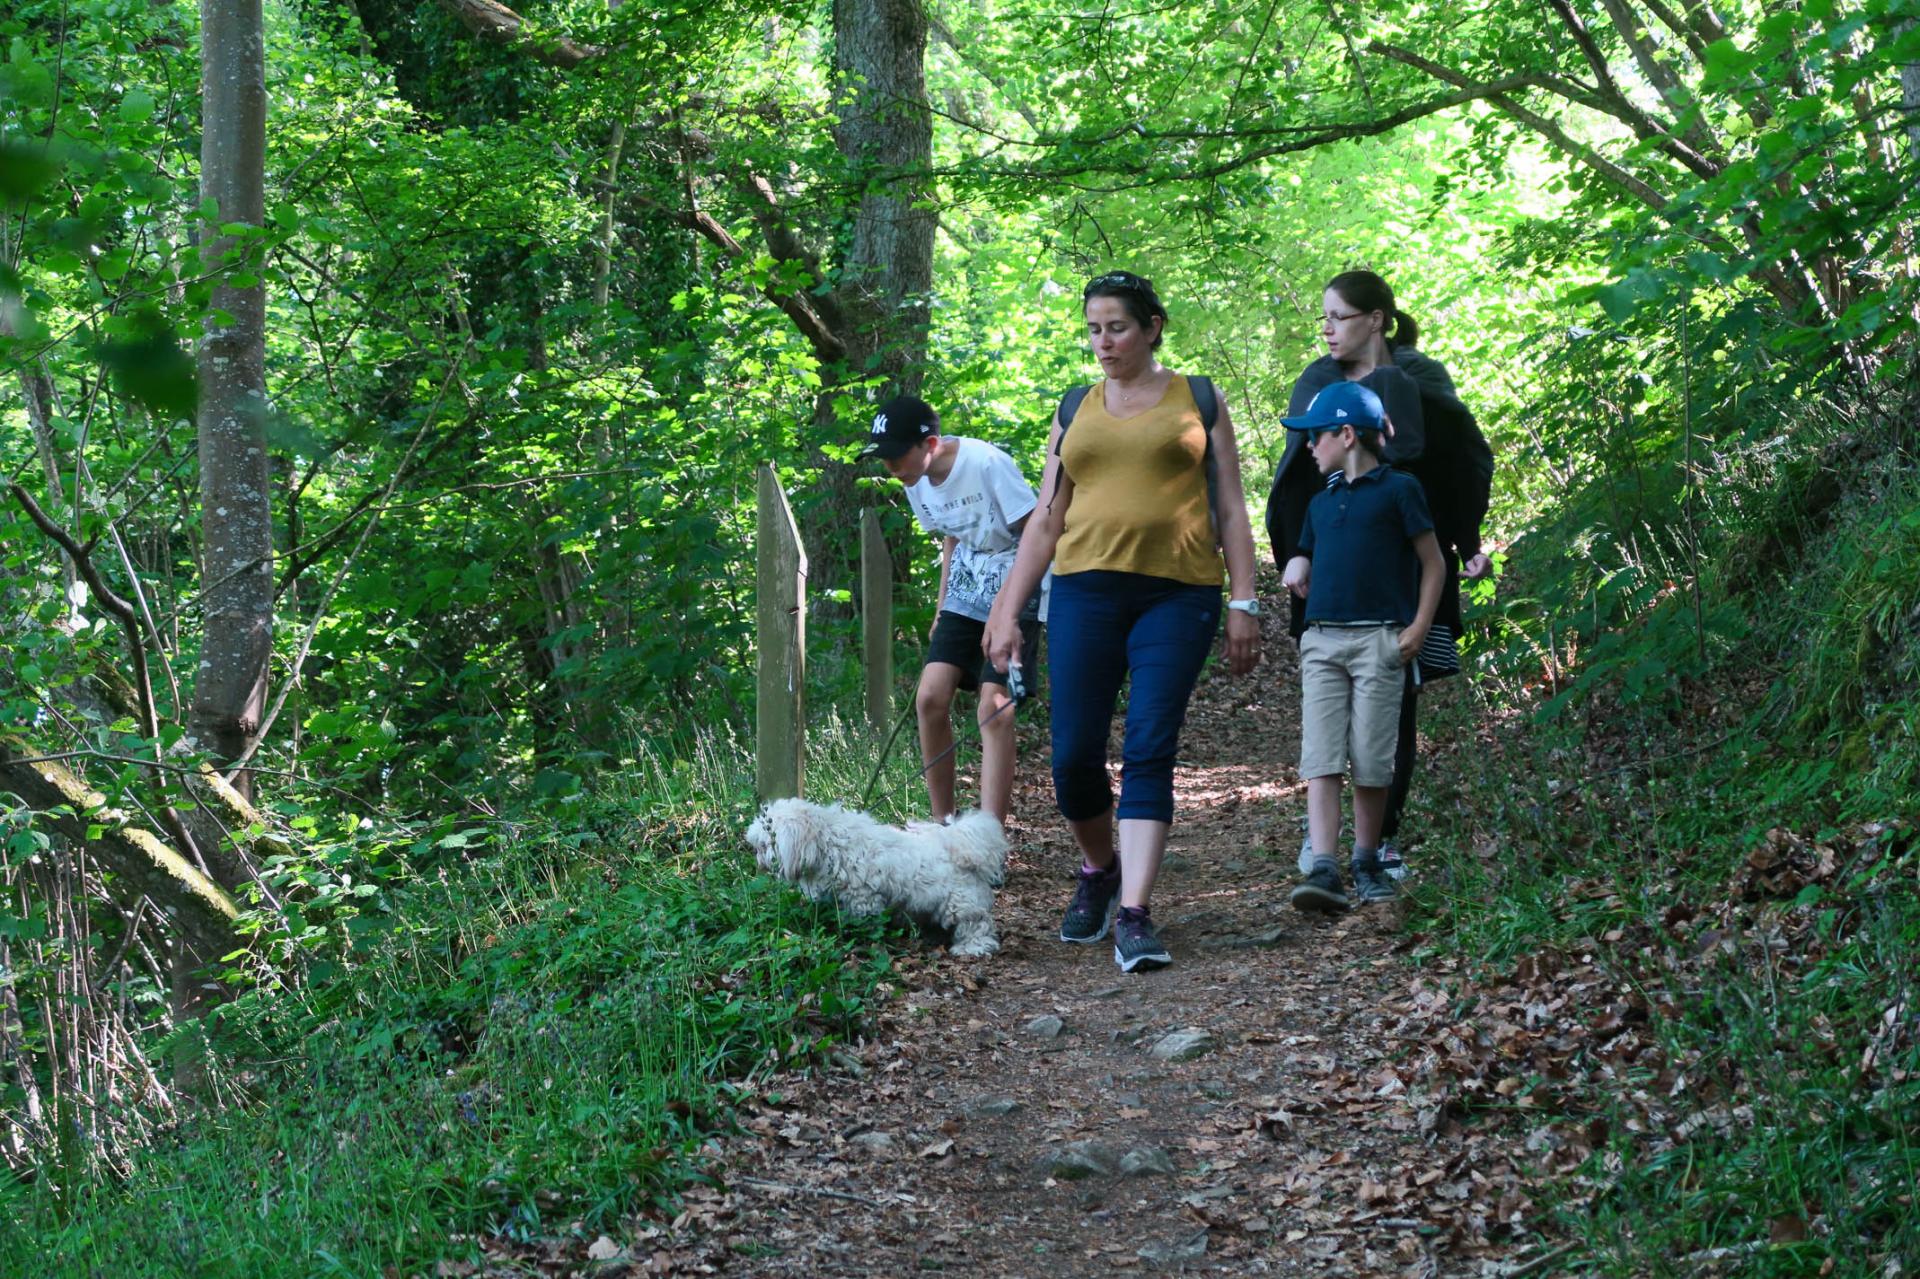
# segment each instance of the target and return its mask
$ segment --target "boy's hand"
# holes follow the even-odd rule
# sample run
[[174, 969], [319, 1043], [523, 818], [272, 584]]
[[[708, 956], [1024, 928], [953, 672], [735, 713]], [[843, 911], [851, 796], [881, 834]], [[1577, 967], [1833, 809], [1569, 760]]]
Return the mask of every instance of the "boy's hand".
[[1297, 597], [1305, 599], [1309, 593], [1311, 570], [1311, 561], [1303, 556], [1295, 556], [1289, 560], [1283, 574], [1283, 585]]
[[1402, 630], [1398, 639], [1398, 646], [1403, 666], [1410, 664], [1418, 654], [1430, 628], [1416, 624], [1407, 627]]

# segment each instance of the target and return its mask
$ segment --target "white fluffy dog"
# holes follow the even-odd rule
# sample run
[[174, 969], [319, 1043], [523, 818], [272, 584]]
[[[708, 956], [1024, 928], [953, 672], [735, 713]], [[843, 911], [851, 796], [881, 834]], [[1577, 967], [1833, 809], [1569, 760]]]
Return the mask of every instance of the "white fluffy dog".
[[966, 813], [947, 825], [915, 822], [903, 829], [886, 825], [852, 809], [791, 798], [772, 801], [747, 829], [746, 837], [761, 867], [796, 885], [811, 900], [831, 899], [849, 914], [870, 915], [897, 909], [921, 924], [952, 931], [951, 955], [972, 957], [992, 955], [999, 945], [992, 915], [993, 890], [1004, 881], [1007, 841], [998, 819], [980, 810]]

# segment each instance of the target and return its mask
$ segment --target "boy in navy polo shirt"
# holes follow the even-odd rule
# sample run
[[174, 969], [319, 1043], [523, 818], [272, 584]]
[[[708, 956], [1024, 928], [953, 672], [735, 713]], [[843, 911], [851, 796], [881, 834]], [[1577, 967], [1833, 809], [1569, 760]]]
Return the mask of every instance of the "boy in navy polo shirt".
[[1284, 426], [1307, 432], [1310, 454], [1321, 473], [1336, 479], [1311, 500], [1296, 554], [1285, 567], [1284, 585], [1306, 601], [1307, 629], [1301, 640], [1302, 710], [1301, 775], [1307, 779], [1312, 868], [1290, 897], [1295, 908], [1326, 913], [1345, 911], [1350, 903], [1338, 865], [1343, 775], [1351, 765], [1354, 785], [1354, 838], [1352, 865], [1356, 893], [1362, 902], [1392, 899], [1396, 890], [1377, 857], [1392, 770], [1405, 665], [1418, 653], [1437, 611], [1445, 568], [1421, 485], [1382, 461], [1385, 416], [1378, 396], [1359, 382], [1341, 381], [1322, 389], [1301, 416], [1282, 418]]

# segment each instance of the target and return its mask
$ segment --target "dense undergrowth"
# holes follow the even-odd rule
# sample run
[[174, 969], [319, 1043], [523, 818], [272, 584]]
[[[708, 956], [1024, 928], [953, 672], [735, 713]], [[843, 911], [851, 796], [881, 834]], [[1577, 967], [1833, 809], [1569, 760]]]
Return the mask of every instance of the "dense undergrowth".
[[[1914, 786], [1920, 763], [1920, 490], [1910, 404], [1813, 419], [1723, 460], [1715, 502], [1689, 526], [1674, 486], [1625, 525], [1597, 534], [1590, 485], [1537, 524], [1511, 549], [1505, 622], [1472, 698], [1455, 698], [1432, 732], [1444, 746], [1427, 791], [1418, 920], [1428, 957], [1463, 956], [1476, 966], [1463, 988], [1484, 1030], [1483, 1050], [1448, 1083], [1461, 1122], [1520, 1122], [1539, 1175], [1554, 1186], [1553, 1231], [1566, 1237], [1551, 1272], [1621, 1275], [1894, 1275], [1920, 1254], [1920, 846]], [[1698, 597], [1682, 587], [1690, 542], [1704, 565]]]
[[[728, 738], [712, 735], [677, 762], [642, 753], [629, 772], [538, 834], [529, 833], [437, 879], [397, 890], [389, 930], [371, 935], [300, 991], [260, 992], [225, 1009], [214, 1037], [222, 1079], [235, 1104], [194, 1117], [132, 1154], [118, 1172], [0, 1185], [0, 1274], [228, 1275], [417, 1273], [476, 1249], [477, 1232], [524, 1238], [593, 1228], [698, 1176], [698, 1146], [761, 1073], [826, 1052], [854, 1029], [888, 968], [882, 932], [864, 921], [843, 921], [756, 873], [737, 836], [751, 803], [751, 756]], [[830, 737], [811, 761], [822, 786], [848, 785], [865, 762]]]

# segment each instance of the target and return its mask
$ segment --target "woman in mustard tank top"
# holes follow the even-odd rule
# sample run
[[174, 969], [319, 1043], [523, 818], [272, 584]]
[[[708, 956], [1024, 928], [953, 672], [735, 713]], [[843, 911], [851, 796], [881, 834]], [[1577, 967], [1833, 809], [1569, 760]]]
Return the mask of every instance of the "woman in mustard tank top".
[[[1116, 961], [1125, 972], [1162, 967], [1172, 959], [1154, 929], [1148, 908], [1173, 816], [1172, 770], [1188, 699], [1220, 625], [1222, 571], [1229, 582], [1226, 656], [1234, 674], [1250, 672], [1259, 656], [1258, 604], [1254, 597], [1254, 553], [1231, 418], [1208, 384], [1201, 394], [1215, 405], [1211, 430], [1190, 383], [1156, 358], [1168, 316], [1149, 280], [1118, 270], [1092, 279], [1082, 293], [1088, 341], [1105, 374], [1063, 423], [1056, 412], [1041, 487], [1042, 503], [1028, 522], [1013, 566], [994, 604], [982, 645], [1002, 668], [1019, 652], [1018, 610], [1053, 562], [1048, 671], [1052, 692], [1052, 758], [1056, 800], [1083, 857], [1076, 888], [1059, 933], [1065, 942], [1096, 943], [1113, 927]], [[1129, 684], [1120, 796], [1116, 807], [1106, 771], [1109, 730], [1122, 683]], [[1209, 454], [1216, 481], [1209, 500]]]

